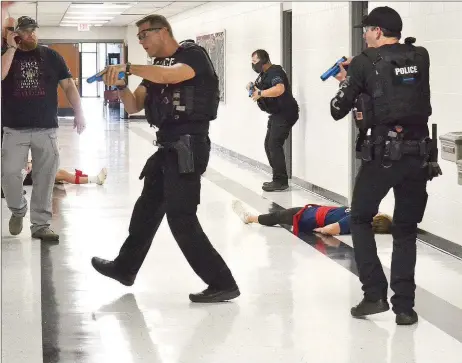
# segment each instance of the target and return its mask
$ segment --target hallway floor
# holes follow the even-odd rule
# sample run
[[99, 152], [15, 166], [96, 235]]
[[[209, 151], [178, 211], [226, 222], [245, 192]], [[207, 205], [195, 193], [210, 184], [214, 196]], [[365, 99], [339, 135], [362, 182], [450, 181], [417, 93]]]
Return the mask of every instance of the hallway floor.
[[[391, 311], [362, 320], [352, 319], [349, 309], [363, 297], [354, 263], [350, 236], [320, 239], [314, 236], [299, 239], [284, 228], [244, 225], [231, 209], [233, 199], [239, 199], [251, 210], [259, 213], [311, 203], [333, 204], [294, 186], [288, 192], [266, 193], [261, 190], [261, 184], [270, 178], [263, 173], [224, 155], [214, 152], [202, 185], [202, 200], [198, 214], [204, 230], [230, 267], [240, 287], [241, 296], [232, 302], [214, 305], [191, 304], [187, 294], [202, 290], [205, 286], [188, 266], [164, 219], [134, 286], [126, 287], [95, 272], [89, 262], [93, 256], [113, 259], [127, 235], [132, 208], [143, 186], [138, 177], [146, 159], [156, 150], [153, 141], [156, 133], [144, 122], [119, 120], [104, 121], [87, 116], [87, 130], [80, 136], [73, 130], [71, 120], [63, 119], [58, 133], [62, 168], [69, 170], [80, 169], [89, 174], [97, 173], [103, 166], [109, 170], [105, 185], [55, 185], [53, 205], [54, 213], [52, 226], [61, 236], [59, 245], [50, 245], [30, 238], [28, 213], [23, 232], [17, 237], [9, 236], [8, 227], [10, 212], [2, 198], [2, 361], [9, 363], [37, 362], [94, 363], [293, 363], [298, 362], [347, 363], [462, 363], [462, 261], [418, 242], [416, 309], [421, 320], [413, 327], [397, 327]], [[392, 247], [391, 235], [377, 237], [378, 250], [388, 276]], [[32, 188], [26, 187], [28, 200]]]

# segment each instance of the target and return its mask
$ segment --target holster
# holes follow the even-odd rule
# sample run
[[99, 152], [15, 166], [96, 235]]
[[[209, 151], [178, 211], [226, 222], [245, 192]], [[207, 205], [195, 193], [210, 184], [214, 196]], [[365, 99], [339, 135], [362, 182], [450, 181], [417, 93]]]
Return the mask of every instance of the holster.
[[168, 150], [176, 150], [178, 157], [178, 169], [180, 174], [186, 174], [195, 172], [194, 158], [194, 154], [191, 141], [192, 136], [188, 134], [180, 136], [179, 140], [172, 142], [158, 142], [159, 147], [164, 148]]
[[420, 146], [421, 153], [425, 157], [423, 162], [422, 167], [427, 169], [427, 180], [431, 181], [434, 178], [442, 175], [442, 171], [438, 163], [438, 149], [436, 144], [436, 140], [428, 138], [420, 141], [419, 147]]

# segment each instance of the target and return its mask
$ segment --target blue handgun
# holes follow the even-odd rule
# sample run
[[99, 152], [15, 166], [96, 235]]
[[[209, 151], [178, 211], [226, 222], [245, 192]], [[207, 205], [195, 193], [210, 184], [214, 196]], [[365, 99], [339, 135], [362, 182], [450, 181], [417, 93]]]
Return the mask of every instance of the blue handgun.
[[[339, 65], [343, 62], [347, 61], [347, 58], [344, 56], [339, 60], [330, 68], [323, 74], [320, 77], [322, 81], [325, 81], [332, 76], [336, 76], [340, 71], [340, 67]], [[349, 66], [344, 66], [345, 69], [349, 68], [347, 67]]]
[[249, 97], [252, 97], [253, 93], [254, 93], [255, 85], [252, 81], [250, 84], [249, 93]]
[[[92, 83], [96, 81], [102, 81], [102, 77], [105, 72], [104, 70], [88, 78], [87, 79], [87, 83]], [[120, 80], [125, 78], [125, 72], [120, 72], [118, 76], [119, 81]]]

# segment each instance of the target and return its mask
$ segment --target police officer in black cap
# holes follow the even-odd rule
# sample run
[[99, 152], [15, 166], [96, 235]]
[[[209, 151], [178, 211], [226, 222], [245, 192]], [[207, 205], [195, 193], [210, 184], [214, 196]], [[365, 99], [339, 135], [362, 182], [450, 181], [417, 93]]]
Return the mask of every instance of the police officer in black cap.
[[[165, 215], [173, 235], [183, 253], [193, 270], [209, 286], [203, 292], [189, 295], [191, 301], [209, 303], [233, 299], [241, 294], [228, 266], [212, 245], [201, 227], [196, 214], [200, 200], [201, 176], [207, 168], [211, 146], [208, 134], [210, 121], [216, 119], [219, 102], [218, 78], [206, 50], [189, 40], [180, 44], [174, 39], [172, 29], [165, 17], [151, 14], [137, 23], [140, 43], [150, 57], [156, 57], [152, 65], [135, 65], [127, 64], [110, 66], [105, 69], [103, 79], [106, 85], [118, 87], [120, 97], [129, 115], [144, 109], [148, 122], [159, 129], [157, 135], [158, 151], [149, 158], [140, 176], [144, 181], [144, 188], [134, 207], [129, 229], [129, 234], [116, 259], [112, 261], [94, 257], [91, 264], [98, 272], [131, 287], [147, 254], [159, 226]], [[117, 79], [120, 72], [141, 77], [142, 81], [133, 94], [126, 86], [126, 81]]]
[[263, 111], [269, 114], [267, 128], [267, 132], [264, 143], [265, 151], [273, 173], [273, 181], [263, 183], [262, 189], [268, 192], [283, 191], [289, 187], [285, 156], [283, 147], [285, 142], [289, 135], [292, 128], [299, 119], [299, 107], [297, 102], [293, 95], [290, 83], [286, 73], [281, 66], [272, 64], [268, 53], [262, 49], [257, 49], [252, 54], [252, 68], [258, 75], [256, 80], [247, 84], [247, 89], [251, 98], [257, 102], [258, 107]]
[[361, 317], [390, 310], [387, 300], [388, 283], [379, 260], [371, 224], [382, 200], [392, 187], [395, 195], [395, 208], [392, 228], [393, 244], [390, 285], [395, 294], [391, 299], [397, 325], [409, 325], [418, 322], [418, 317], [414, 309], [417, 224], [422, 221], [427, 201], [426, 182], [441, 174], [437, 161], [436, 139], [429, 139], [428, 120], [431, 113], [429, 77], [429, 54], [425, 48], [412, 45], [415, 39], [407, 38], [404, 44], [400, 44], [402, 21], [400, 15], [390, 7], [378, 7], [365, 17], [361, 25], [368, 48], [359, 55], [343, 64], [348, 66], [348, 73], [341, 65], [341, 71], [336, 77], [340, 82], [339, 91], [331, 102], [331, 114], [336, 121], [345, 117], [354, 106], [362, 108], [356, 119], [360, 130], [357, 148], [363, 161], [355, 183], [351, 208], [351, 228], [356, 262], [365, 297], [359, 304], [351, 309], [353, 317]]

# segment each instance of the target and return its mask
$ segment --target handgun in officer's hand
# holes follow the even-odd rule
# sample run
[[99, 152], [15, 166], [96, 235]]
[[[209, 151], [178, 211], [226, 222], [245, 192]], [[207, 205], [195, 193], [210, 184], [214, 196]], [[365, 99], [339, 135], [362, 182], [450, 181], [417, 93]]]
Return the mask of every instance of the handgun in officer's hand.
[[352, 59], [348, 59], [344, 56], [338, 60], [335, 64], [324, 73], [320, 77], [322, 81], [326, 81], [327, 79], [331, 77], [335, 77], [341, 70], [341, 65], [345, 70], [349, 67], [348, 66]]
[[[96, 74], [88, 78], [87, 79], [87, 83], [92, 83], [96, 81], [98, 82], [103, 81], [103, 76], [106, 72], [106, 68]], [[121, 80], [125, 78], [125, 72], [119, 72], [118, 79]]]
[[251, 82], [247, 85], [247, 89], [249, 93], [248, 96], [251, 97], [252, 97], [252, 96], [255, 91], [255, 84], [252, 82]]

